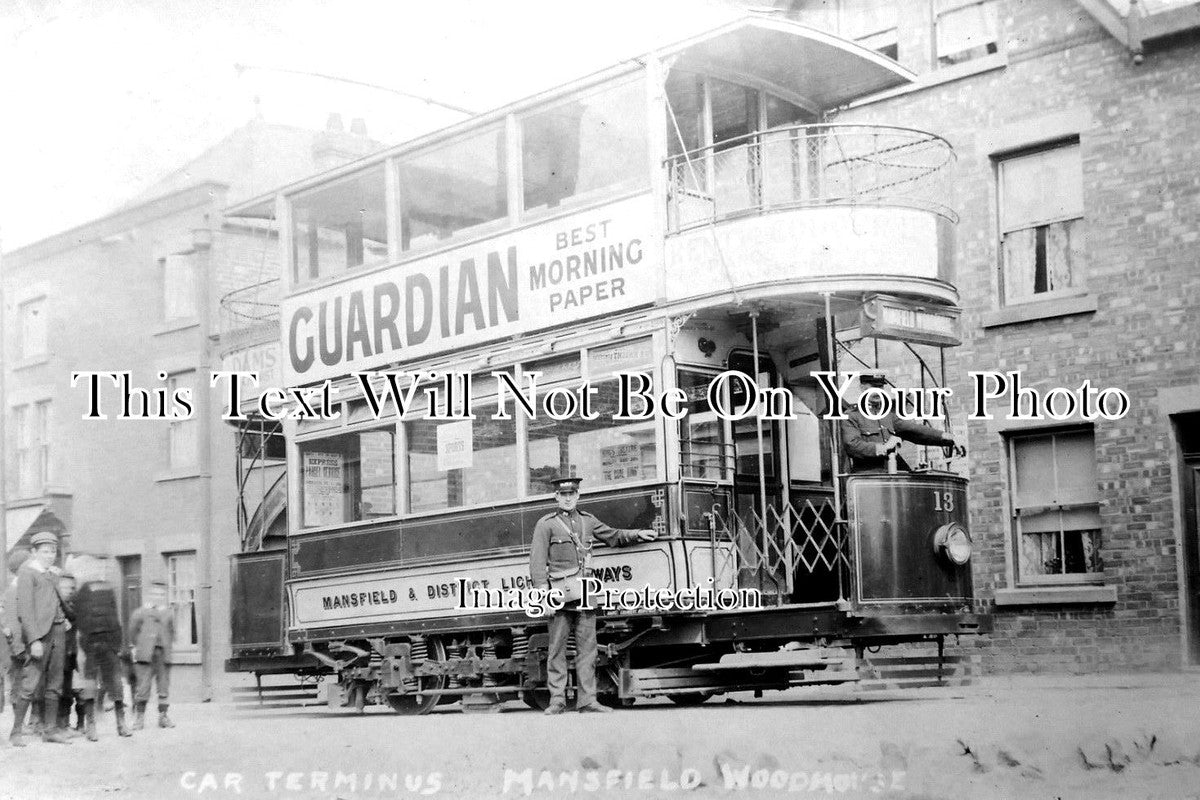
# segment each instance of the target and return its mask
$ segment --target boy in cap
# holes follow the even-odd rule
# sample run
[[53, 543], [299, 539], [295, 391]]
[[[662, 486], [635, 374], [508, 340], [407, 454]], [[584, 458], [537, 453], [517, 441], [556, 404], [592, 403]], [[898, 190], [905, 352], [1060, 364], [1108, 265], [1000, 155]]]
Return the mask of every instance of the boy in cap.
[[32, 555], [18, 570], [15, 604], [16, 616], [26, 647], [21, 673], [20, 689], [14, 701], [14, 723], [9, 741], [15, 746], [25, 746], [23, 723], [27, 709], [36, 700], [42, 701], [43, 739], [48, 742], [68, 744], [71, 740], [55, 726], [64, 673], [67, 618], [57, 589], [57, 577], [52, 571], [58, 549], [58, 537], [51, 532], [40, 532], [31, 537]]
[[132, 654], [136, 675], [135, 712], [133, 730], [143, 730], [145, 713], [149, 699], [152, 677], [157, 688], [158, 697], [159, 727], [170, 728], [175, 727], [168, 715], [169, 699], [169, 673], [174, 637], [174, 620], [172, 610], [166, 602], [166, 584], [155, 580], [148, 589], [145, 603], [132, 613], [129, 625], [129, 640], [133, 649]]
[[[599, 539], [609, 546], [621, 547], [656, 539], [655, 530], [615, 530], [587, 512], [577, 510], [581, 478], [564, 476], [553, 479], [557, 509], [541, 518], [536, 525], [532, 538], [530, 560], [531, 579], [535, 588], [551, 589], [551, 581], [575, 582], [586, 576], [594, 539]], [[566, 710], [567, 662], [567, 641], [573, 628], [576, 639], [577, 710], [583, 713], [606, 712], [612, 710], [597, 702], [595, 669], [597, 657], [596, 616], [594, 611], [579, 608], [579, 599], [568, 601], [549, 621], [548, 686], [552, 698], [545, 714], [561, 714]]]
[[84, 680], [82, 696], [84, 702], [85, 734], [90, 741], [96, 741], [95, 712], [98, 702], [102, 709], [105, 692], [114, 699], [118, 736], [126, 737], [132, 735], [126, 727], [124, 693], [120, 678], [118, 655], [122, 649], [123, 635], [119, 617], [116, 588], [109, 581], [101, 579], [85, 580], [75, 600], [75, 606], [80, 648], [84, 658], [83, 675]]
[[[926, 424], [899, 418], [893, 412], [872, 420], [864, 415], [862, 396], [870, 388], [885, 388], [889, 383], [882, 372], [860, 372], [857, 385], [853, 384], [842, 397], [854, 404], [846, 413], [846, 418], [841, 425], [841, 441], [851, 461], [852, 471], [887, 469], [889, 454], [896, 453], [897, 469], [909, 471], [909, 466], [899, 454], [903, 440], [925, 445], [955, 447], [955, 441], [949, 436]], [[869, 409], [874, 416], [883, 409]], [[869, 396], [868, 401], [877, 399]]]

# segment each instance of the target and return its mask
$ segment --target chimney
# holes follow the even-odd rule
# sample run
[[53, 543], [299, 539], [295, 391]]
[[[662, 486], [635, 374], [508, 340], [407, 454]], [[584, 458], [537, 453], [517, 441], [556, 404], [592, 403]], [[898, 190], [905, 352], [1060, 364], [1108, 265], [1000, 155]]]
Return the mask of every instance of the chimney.
[[319, 171], [330, 169], [360, 158], [380, 149], [381, 145], [368, 138], [365, 120], [360, 117], [352, 118], [349, 133], [345, 130], [342, 114], [335, 112], [330, 112], [327, 118], [326, 129], [314, 135], [312, 151], [314, 166]]

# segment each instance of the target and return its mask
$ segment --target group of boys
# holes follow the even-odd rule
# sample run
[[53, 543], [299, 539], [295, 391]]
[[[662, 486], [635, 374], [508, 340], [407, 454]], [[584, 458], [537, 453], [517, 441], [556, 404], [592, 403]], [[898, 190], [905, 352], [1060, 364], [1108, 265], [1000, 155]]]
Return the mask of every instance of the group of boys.
[[[9, 559], [9, 568], [15, 575], [0, 594], [0, 708], [3, 703], [3, 675], [7, 670], [12, 678], [11, 699], [14, 721], [9, 743], [23, 748], [34, 735], [47, 742], [67, 744], [80, 735], [97, 742], [95, 715], [97, 707], [103, 709], [106, 696], [113, 702], [118, 735], [126, 738], [144, 727], [152, 680], [158, 693], [159, 728], [175, 727], [168, 715], [169, 665], [174, 634], [173, 614], [166, 602], [165, 586], [156, 583], [147, 591], [147, 601], [130, 615], [127, 650], [116, 589], [106, 580], [88, 580], [76, 591], [76, 577], [56, 567], [59, 539], [51, 532], [40, 532], [31, 537], [31, 551], [14, 553]], [[129, 676], [134, 696], [134, 719], [131, 729], [126, 723], [123, 685], [121, 679], [123, 658], [132, 666]], [[77, 718], [77, 727], [69, 725], [73, 707]]]

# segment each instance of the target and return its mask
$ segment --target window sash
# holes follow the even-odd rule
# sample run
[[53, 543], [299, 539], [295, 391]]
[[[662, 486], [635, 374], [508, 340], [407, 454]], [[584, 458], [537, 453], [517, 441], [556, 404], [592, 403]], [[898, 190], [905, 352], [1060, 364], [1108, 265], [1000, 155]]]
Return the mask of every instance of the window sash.
[[[172, 469], [194, 466], [198, 462], [199, 450], [199, 422], [194, 413], [190, 419], [172, 419], [169, 424], [168, 435], [168, 466]], [[191, 396], [194, 404], [197, 398], [195, 372], [193, 371], [169, 375], [167, 382], [168, 397], [173, 397], [179, 388], [192, 388]]]
[[197, 316], [197, 283], [194, 264], [188, 255], [169, 255], [163, 261], [163, 292], [164, 316], [165, 320], [186, 319]]
[[189, 650], [198, 648], [198, 623], [196, 605], [196, 575], [197, 557], [195, 552], [188, 552], [167, 555], [168, 602], [172, 610], [175, 623], [175, 640], [174, 644], [177, 649]]
[[1079, 142], [1070, 142], [1033, 153], [1001, 159], [998, 163], [999, 187], [1000, 231], [1005, 233], [1084, 217], [1081, 152]]
[[1014, 437], [1009, 441], [1010, 479], [1012, 503], [1012, 529], [1017, 579], [1022, 583], [1067, 582], [1093, 581], [1102, 576], [1100, 499], [1095, 470], [1094, 434], [1090, 431], [1067, 431], [1056, 433]]
[[976, 48], [999, 43], [999, 18], [996, 0], [977, 0], [973, 2], [961, 2], [957, 0], [942, 0], [935, 21], [935, 42], [937, 59], [947, 59]]
[[19, 354], [21, 358], [30, 358], [46, 354], [48, 350], [47, 330], [44, 300], [40, 298], [20, 304], [18, 308], [19, 324]]

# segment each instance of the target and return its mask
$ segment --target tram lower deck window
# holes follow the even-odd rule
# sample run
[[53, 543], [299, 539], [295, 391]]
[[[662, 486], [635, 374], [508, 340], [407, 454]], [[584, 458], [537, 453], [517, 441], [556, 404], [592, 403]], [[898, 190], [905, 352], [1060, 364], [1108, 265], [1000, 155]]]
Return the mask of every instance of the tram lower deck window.
[[473, 408], [477, 419], [450, 421], [418, 420], [406, 422], [409, 508], [410, 512], [422, 512], [499, 502], [515, 499], [518, 495], [517, 444], [515, 420], [493, 420], [494, 401]]
[[334, 525], [396, 514], [394, 463], [394, 433], [390, 430], [372, 430], [338, 435], [300, 445], [303, 527]]
[[[571, 475], [585, 479], [584, 489], [658, 478], [655, 420], [624, 422], [611, 419], [617, 411], [618, 387], [616, 380], [593, 384], [596, 391], [592, 398], [591, 410], [597, 415], [594, 420], [583, 419], [577, 413], [561, 421], [542, 416], [529, 420], [527, 448], [529, 491], [532, 496], [552, 492], [551, 479], [556, 475]], [[636, 415], [642, 405], [634, 401], [631, 411]]]

